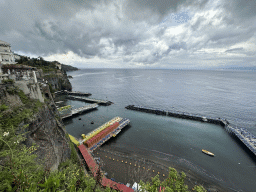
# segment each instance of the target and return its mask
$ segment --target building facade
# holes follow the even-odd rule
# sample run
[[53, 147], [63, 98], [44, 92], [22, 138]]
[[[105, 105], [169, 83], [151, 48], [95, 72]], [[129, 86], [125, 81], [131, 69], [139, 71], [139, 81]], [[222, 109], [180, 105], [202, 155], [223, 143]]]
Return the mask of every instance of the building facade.
[[11, 50], [11, 47], [9, 43], [5, 42], [0, 40], [0, 74], [2, 74], [2, 70], [1, 69], [2, 65], [9, 64], [16, 64], [14, 54]]
[[17, 63], [15, 61], [14, 54], [11, 50], [11, 48], [10, 44], [9, 44], [5, 42], [0, 40], [0, 60], [1, 64], [13, 64]]

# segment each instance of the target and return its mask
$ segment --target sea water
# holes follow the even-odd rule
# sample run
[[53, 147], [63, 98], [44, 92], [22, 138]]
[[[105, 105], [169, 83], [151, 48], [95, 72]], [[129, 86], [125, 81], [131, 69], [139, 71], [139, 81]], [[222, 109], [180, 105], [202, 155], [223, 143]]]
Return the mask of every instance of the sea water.
[[[254, 191], [256, 184], [255, 180], [256, 162], [255, 158], [246, 147], [242, 145], [231, 135], [220, 126], [211, 124], [133, 111], [124, 108], [128, 105], [139, 105], [183, 112], [187, 112], [213, 118], [221, 117], [226, 119], [235, 126], [246, 128], [256, 136], [256, 124], [255, 120], [256, 112], [256, 91], [255, 87], [256, 81], [256, 72], [252, 71], [196, 70], [155, 70], [133, 69], [84, 69], [67, 73], [73, 77], [71, 81], [74, 91], [88, 92], [92, 94], [91, 98], [111, 100], [114, 104], [110, 106], [101, 106], [96, 110], [64, 121], [67, 131], [74, 136], [80, 138], [81, 134], [89, 132], [116, 116], [127, 118], [131, 120], [131, 126], [126, 128], [116, 138], [107, 142], [111, 147], [124, 148], [135, 151], [142, 151], [146, 154], [153, 154], [158, 157], [172, 160], [202, 175], [213, 179], [218, 182], [226, 184], [229, 188], [247, 191]], [[71, 104], [74, 108], [89, 104], [84, 102], [67, 100], [62, 105]], [[203, 148], [216, 154], [214, 158], [205, 155], [201, 152]]]

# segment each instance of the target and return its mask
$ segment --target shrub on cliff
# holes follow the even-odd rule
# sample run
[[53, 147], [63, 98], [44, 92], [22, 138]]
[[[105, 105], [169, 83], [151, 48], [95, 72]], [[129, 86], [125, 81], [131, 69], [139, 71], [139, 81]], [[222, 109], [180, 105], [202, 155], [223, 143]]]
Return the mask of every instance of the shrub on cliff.
[[[5, 158], [4, 162], [0, 164], [0, 191], [29, 191], [33, 192], [38, 191], [89, 191], [87, 192], [93, 191], [95, 184], [95, 180], [91, 177], [84, 174], [82, 166], [72, 162], [71, 160], [68, 160], [59, 166], [59, 171], [51, 172], [41, 166], [35, 160], [37, 156], [33, 153], [37, 150], [37, 146], [27, 147], [21, 144], [21, 141], [25, 139], [22, 135], [16, 136], [14, 133], [12, 128], [9, 128], [8, 132], [0, 133], [0, 156]], [[96, 191], [104, 191], [99, 185]]]
[[[151, 182], [149, 182], [145, 183], [141, 181], [140, 183], [141, 189], [140, 187], [140, 191], [144, 191], [153, 192], [158, 191], [175, 192], [188, 192], [188, 186], [184, 183], [186, 176], [187, 175], [183, 172], [182, 171], [180, 175], [174, 168], [169, 168], [169, 174], [168, 178], [161, 182], [159, 178], [159, 175], [157, 175], [151, 179]], [[206, 192], [206, 190], [201, 186], [194, 186], [193, 191], [202, 192]]]
[[4, 104], [0, 105], [0, 112], [7, 110], [9, 107]]
[[2, 80], [2, 83], [5, 84], [14, 84], [14, 80], [12, 79], [5, 79], [7, 80]]

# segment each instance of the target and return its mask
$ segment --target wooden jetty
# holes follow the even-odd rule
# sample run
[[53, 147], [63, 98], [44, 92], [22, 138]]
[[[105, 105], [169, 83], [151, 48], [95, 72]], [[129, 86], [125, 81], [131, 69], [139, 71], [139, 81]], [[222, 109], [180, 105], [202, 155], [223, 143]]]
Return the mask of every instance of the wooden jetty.
[[96, 103], [100, 105], [107, 105], [105, 106], [110, 105], [113, 103], [110, 101], [102, 100], [91, 98], [87, 98], [76, 96], [70, 96], [67, 98], [75, 100], [83, 101], [91, 103]]
[[247, 130], [248, 129], [242, 128], [232, 127], [226, 119], [218, 118], [212, 118], [199, 115], [192, 114], [184, 112], [174, 111], [168, 111], [156, 108], [139, 106], [133, 105], [129, 105], [125, 107], [126, 109], [155, 114], [185, 119], [194, 120], [209, 123], [216, 124], [221, 126], [226, 129], [229, 133], [234, 134], [246, 147], [250, 149], [250, 151], [256, 155], [256, 137]]
[[72, 109], [70, 113], [66, 114], [63, 116], [62, 115], [62, 119], [64, 119], [72, 116], [78, 114], [80, 114], [86, 111], [92, 110], [97, 108], [99, 106], [96, 104], [90, 104], [92, 105], [87, 105], [79, 108], [73, 109]]

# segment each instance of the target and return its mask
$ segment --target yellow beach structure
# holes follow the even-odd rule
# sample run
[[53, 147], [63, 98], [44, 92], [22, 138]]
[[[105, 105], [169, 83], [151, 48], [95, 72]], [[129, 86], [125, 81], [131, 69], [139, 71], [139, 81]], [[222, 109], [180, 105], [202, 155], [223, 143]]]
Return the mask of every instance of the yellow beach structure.
[[72, 142], [78, 146], [81, 144], [77, 141], [77, 139], [76, 138], [69, 134], [69, 137]]

